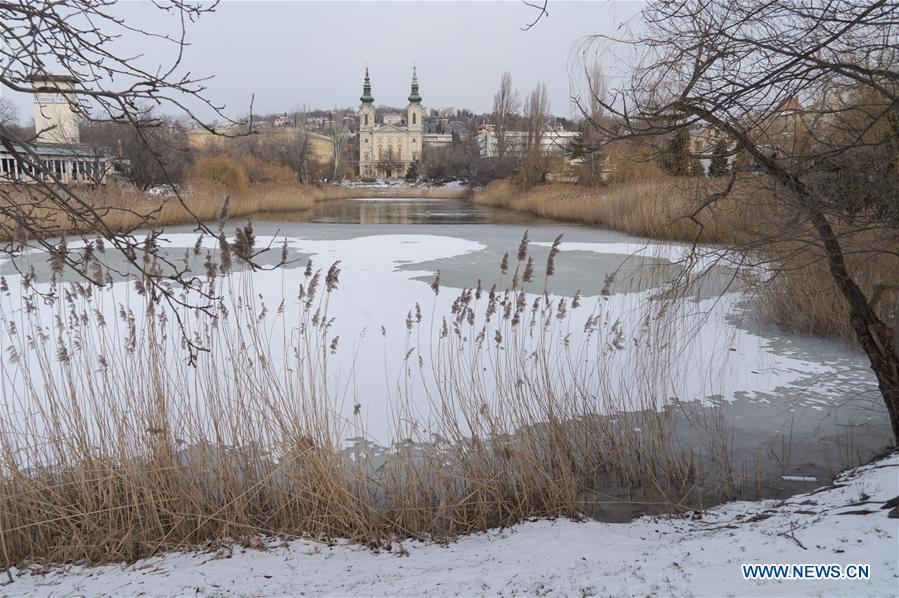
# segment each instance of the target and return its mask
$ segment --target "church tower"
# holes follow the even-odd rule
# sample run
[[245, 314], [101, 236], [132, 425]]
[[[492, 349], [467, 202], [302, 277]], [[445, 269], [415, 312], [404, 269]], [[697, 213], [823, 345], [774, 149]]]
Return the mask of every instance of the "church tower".
[[361, 131], [372, 130], [374, 126], [374, 118], [375, 114], [373, 105], [374, 99], [371, 93], [371, 85], [369, 77], [368, 67], [366, 65], [365, 72], [363, 90], [363, 94], [360, 99], [361, 103], [359, 130]]
[[360, 99], [361, 103], [359, 118], [359, 175], [365, 177], [374, 175], [373, 161], [374, 157], [374, 138], [373, 133], [375, 121], [374, 99], [371, 93], [371, 85], [367, 66], [366, 65], [363, 89], [363, 94]]
[[408, 167], [413, 163], [420, 163], [422, 154], [422, 109], [417, 76], [416, 67], [413, 65], [413, 72], [410, 95], [408, 98], [409, 104], [407, 110], [407, 123], [409, 150], [407, 161], [409, 160]]
[[413, 65], [413, 72], [410, 97], [408, 97], [409, 105], [407, 109], [407, 127], [410, 132], [417, 131], [421, 131], [422, 125], [422, 114], [421, 97], [419, 93], [419, 87], [417, 78], [416, 67]]

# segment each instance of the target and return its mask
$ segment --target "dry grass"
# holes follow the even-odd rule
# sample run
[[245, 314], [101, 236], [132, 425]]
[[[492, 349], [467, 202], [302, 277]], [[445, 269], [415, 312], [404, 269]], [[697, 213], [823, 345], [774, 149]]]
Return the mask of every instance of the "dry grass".
[[[823, 251], [819, 247], [791, 240], [772, 246], [773, 276], [763, 276], [759, 282], [759, 308], [764, 316], [782, 329], [807, 334], [838, 337], [854, 343], [855, 337], [846, 303], [835, 284]], [[855, 279], [870, 299], [876, 297], [875, 310], [883, 321], [894, 327], [899, 326], [899, 297], [890, 293], [899, 272], [899, 251], [885, 251], [884, 241], [874, 234], [861, 234], [842, 238], [844, 247], [848, 247], [847, 264]]]
[[[441, 199], [459, 198], [465, 195], [467, 190], [400, 188], [396, 189], [348, 188], [329, 185], [300, 185], [293, 183], [277, 182], [248, 184], [244, 180], [236, 190], [206, 182], [191, 185], [182, 193], [182, 197], [153, 197], [135, 189], [121, 189], [111, 185], [92, 190], [77, 188], [73, 190], [107, 226], [116, 231], [130, 231], [136, 228], [155, 228], [198, 221], [209, 222], [219, 219], [227, 196], [229, 204], [228, 214], [232, 217], [245, 217], [262, 212], [293, 212], [312, 209], [316, 202], [363, 197], [419, 197]], [[46, 236], [81, 233], [92, 234], [95, 230], [93, 217], [87, 218], [88, 209], [78, 209], [79, 215], [73, 218], [73, 213], [54, 208], [35, 192], [20, 188], [2, 196], [2, 201], [15, 203], [18, 207], [12, 210], [26, 210], [31, 218], [40, 221]], [[0, 217], [0, 241], [10, 241], [16, 228], [13, 219]], [[246, 191], [240, 191], [241, 186], [246, 186]]]
[[697, 185], [706, 184], [698, 179], [667, 177], [662, 176], [640, 181], [627, 182], [596, 188], [567, 184], [542, 185], [523, 191], [508, 181], [494, 181], [475, 194], [474, 201], [479, 204], [513, 209], [544, 217], [610, 228], [639, 236], [665, 240], [713, 243], [729, 241], [734, 238], [736, 223], [750, 216], [740, 211], [737, 202], [726, 201], [697, 217], [702, 226], [689, 219], [697, 192]]
[[[334, 415], [344, 395], [336, 391], [327, 362], [335, 347], [328, 304], [337, 284], [338, 270], [316, 271], [297, 273], [299, 292], [275, 311], [264, 308], [248, 273], [210, 280], [226, 299], [209, 314], [189, 317], [191, 336], [208, 348], [194, 368], [185, 367], [173, 315], [163, 306], [123, 300], [113, 287], [100, 291], [58, 282], [44, 309], [16, 309], [39, 299], [32, 296], [0, 302], [0, 314], [8, 339], [2, 371], [20, 381], [0, 420], [0, 566], [26, 562], [104, 562], [128, 560], [170, 549], [238, 541], [252, 546], [260, 535], [346, 537], [378, 547], [406, 537], [439, 539], [517, 522], [533, 516], [579, 516], [597, 492], [623, 486], [638, 500], [689, 504], [701, 496], [706, 468], [673, 434], [670, 411], [659, 411], [653, 389], [631, 388], [627, 398], [612, 393], [606, 359], [625, 342], [602, 306], [585, 307], [537, 293], [522, 301], [523, 286], [497, 292], [465, 290], [457, 297], [449, 314], [424, 314], [414, 306], [405, 331], [408, 368], [392, 405], [394, 443], [383, 450], [357, 441], [347, 454], [346, 439], [365, 436], [365, 396], [349, 397], [358, 404], [351, 422]], [[583, 342], [569, 342], [570, 313], [592, 310]], [[424, 395], [410, 389], [428, 368], [433, 370]], [[431, 418], [416, 417], [423, 396], [429, 402]]]
[[[639, 236], [672, 241], [718, 244], [748, 252], [748, 263], [762, 262], [766, 271], [778, 273], [773, 277], [749, 277], [749, 283], [759, 284], [758, 303], [761, 313], [783, 329], [806, 334], [838, 337], [855, 344], [855, 332], [851, 329], [848, 307], [833, 282], [824, 255], [808, 225], [785, 213], [782, 205], [765, 199], [767, 191], [754, 181], [740, 181], [727, 199], [702, 212], [697, 218], [701, 226], [689, 218], [701, 193], [722, 183], [717, 180], [653, 176], [643, 180], [633, 180], [598, 188], [562, 184], [544, 185], [524, 191], [507, 181], [496, 181], [474, 195], [476, 203], [528, 212], [540, 216], [610, 228]], [[842, 238], [850, 269], [870, 298], [878, 287], [887, 288], [894, 286], [899, 264], [899, 250], [894, 240], [885, 242], [895, 248], [885, 252], [884, 240], [873, 235], [857, 235], [845, 233]], [[894, 324], [893, 300], [887, 298], [875, 307], [885, 322]], [[837, 219], [834, 226], [841, 228]]]
[[[223, 155], [204, 155], [197, 158], [190, 168], [188, 176], [191, 186], [222, 188], [231, 192], [244, 193], [248, 190], [249, 180], [246, 167], [231, 156]], [[247, 159], [247, 165], [254, 166]]]

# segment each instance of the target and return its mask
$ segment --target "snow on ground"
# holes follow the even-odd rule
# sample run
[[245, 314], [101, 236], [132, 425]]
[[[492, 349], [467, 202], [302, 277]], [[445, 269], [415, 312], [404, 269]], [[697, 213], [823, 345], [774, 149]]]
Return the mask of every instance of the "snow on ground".
[[[432, 595], [579, 596], [633, 595], [670, 596], [895, 596], [899, 591], [897, 519], [890, 519], [882, 503], [899, 495], [899, 452], [890, 457], [844, 474], [830, 487], [783, 501], [737, 502], [712, 509], [699, 516], [644, 518], [625, 524], [540, 520], [508, 529], [464, 537], [446, 545], [408, 541], [380, 553], [345, 543], [330, 545], [305, 540], [271, 544], [265, 550], [237, 548], [227, 550], [181, 553], [151, 558], [129, 565], [58, 568], [42, 574], [13, 570], [14, 582], [0, 588], [0, 595], [137, 595], [160, 596]], [[870, 580], [822, 580], [744, 581], [740, 564], [786, 563], [870, 564]]]

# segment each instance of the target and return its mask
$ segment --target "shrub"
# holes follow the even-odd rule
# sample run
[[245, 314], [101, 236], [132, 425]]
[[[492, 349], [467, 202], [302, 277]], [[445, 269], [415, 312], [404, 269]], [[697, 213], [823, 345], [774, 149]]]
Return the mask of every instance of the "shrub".
[[610, 161], [612, 181], [622, 183], [632, 181], [638, 182], [647, 180], [663, 178], [666, 174], [656, 160], [653, 148], [647, 144], [631, 141], [629, 142], [614, 142], [609, 144], [606, 151]]
[[248, 185], [247, 175], [242, 165], [232, 157], [221, 155], [201, 156], [194, 164], [190, 172], [190, 179], [192, 183], [204, 183], [219, 186], [233, 192], [246, 192]]
[[297, 177], [293, 170], [288, 167], [278, 163], [259, 160], [251, 155], [245, 155], [240, 158], [240, 164], [246, 173], [249, 182], [254, 183], [259, 182], [264, 183], [275, 182], [288, 183], [297, 183]]

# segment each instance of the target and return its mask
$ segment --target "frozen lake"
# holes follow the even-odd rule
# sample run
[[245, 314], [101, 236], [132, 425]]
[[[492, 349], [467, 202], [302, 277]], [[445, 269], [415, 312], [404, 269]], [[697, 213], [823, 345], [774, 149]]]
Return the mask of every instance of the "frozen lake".
[[[290, 316], [308, 259], [324, 271], [337, 260], [341, 269], [339, 288], [329, 297], [328, 313], [335, 318], [327, 335], [340, 339], [327, 368], [335, 412], [348, 423], [347, 432], [385, 443], [406, 417], [427, 424], [434, 416], [428, 390], [441, 383], [421, 373], [423, 360], [434, 359], [433, 341], [462, 289], [509, 287], [516, 266], [515, 251], [526, 229], [537, 273], [525, 297], [528, 305], [545, 291], [557, 301], [564, 296], [569, 306], [579, 291], [580, 306], [552, 331], [585, 362], [601, 358], [606, 373], [599, 394], [610, 393], [639, 410], [649, 402], [675, 409], [679, 403], [704, 403], [723, 416], [717, 425], [727, 426], [736, 467], [756, 476], [764, 494], [779, 494], [814, 487], [814, 482], [784, 481], [782, 475], [824, 479], [882, 449], [891, 440], [885, 412], [864, 356], [836, 341], [783, 334], [757, 321], [747, 294], [726, 264], [714, 265], [708, 259], [686, 266], [698, 282], [662, 319], [654, 317], [661, 290], [684, 270], [685, 247], [650, 242], [612, 231], [543, 220], [473, 205], [467, 200], [376, 200], [325, 201], [310, 213], [257, 215], [253, 223], [259, 244], [273, 243], [271, 254], [260, 261], [279, 262], [281, 242], [286, 239], [291, 263], [286, 267], [245, 276], [240, 291], [259, 300], [269, 311], [288, 314], [268, 325], [273, 355], [278, 356], [285, 331], [297, 326]], [[598, 316], [605, 331], [615, 330], [614, 350], [580, 348], [586, 321]], [[175, 256], [184, 254], [197, 240], [190, 227], [172, 227], [164, 233], [165, 247]], [[22, 307], [12, 265], [4, 262], [2, 272], [12, 288], [4, 300], [4, 318], [14, 317]], [[15, 374], [16, 364], [6, 363], [3, 389], [9, 418], [23, 379]], [[563, 238], [553, 277], [545, 282], [544, 270], [551, 244], [560, 233]], [[134, 301], [132, 285], [121, 281], [106, 309]], [[37, 253], [31, 259], [41, 286], [49, 277], [47, 262]], [[701, 446], [703, 437], [685, 429], [684, 441]], [[510, 273], [503, 275], [499, 266], [505, 253], [510, 255]], [[431, 286], [439, 270], [441, 291], [435, 296]], [[407, 321], [422, 312], [413, 330]], [[8, 355], [10, 340], [4, 337], [3, 355]], [[409, 355], [424, 356], [417, 366]], [[229, 222], [229, 231], [244, 222]]]

